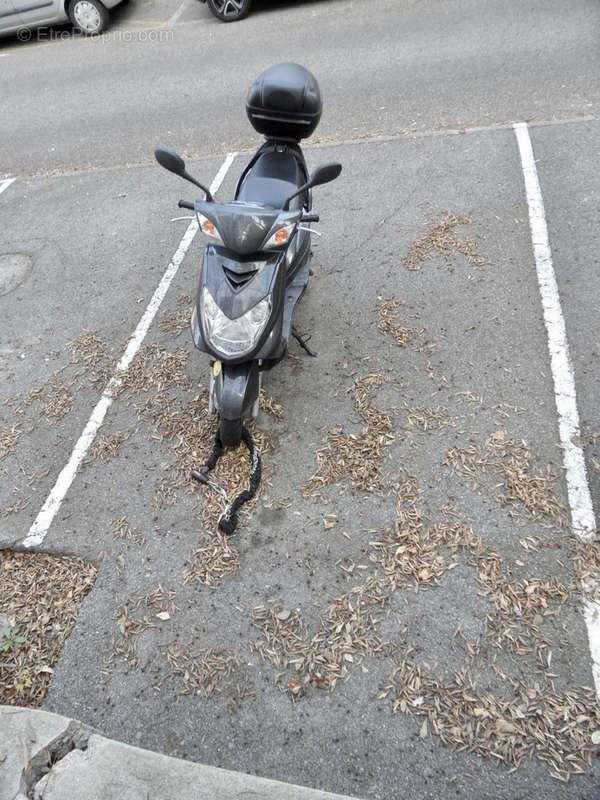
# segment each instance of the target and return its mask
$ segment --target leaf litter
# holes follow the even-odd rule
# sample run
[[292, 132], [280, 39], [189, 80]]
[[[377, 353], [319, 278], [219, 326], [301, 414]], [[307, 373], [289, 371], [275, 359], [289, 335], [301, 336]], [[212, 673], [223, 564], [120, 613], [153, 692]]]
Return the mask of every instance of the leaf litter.
[[382, 607], [385, 601], [379, 582], [373, 578], [333, 600], [321, 617], [319, 626], [314, 634], [310, 637], [299, 613], [289, 611], [278, 605], [267, 608], [259, 605], [252, 610], [252, 622], [261, 632], [262, 638], [253, 642], [252, 647], [264, 659], [268, 659], [280, 670], [277, 680], [294, 698], [304, 695], [310, 683], [318, 689], [333, 689], [340, 680], [345, 680], [355, 656], [380, 654], [386, 644], [377, 633], [376, 626], [379, 613], [376, 607]]
[[396, 437], [390, 414], [375, 407], [370, 399], [370, 392], [372, 388], [383, 385], [388, 379], [382, 375], [372, 374], [355, 380], [350, 390], [354, 397], [355, 410], [364, 424], [362, 432], [357, 434], [346, 434], [341, 428], [328, 431], [324, 445], [316, 451], [317, 469], [302, 489], [305, 496], [322, 496], [322, 489], [333, 484], [343, 487], [348, 480], [353, 491], [361, 489], [367, 491], [381, 488], [380, 475], [385, 447], [393, 443]]
[[170, 643], [165, 649], [165, 655], [171, 671], [171, 678], [181, 678], [183, 685], [182, 694], [194, 694], [209, 698], [221, 690], [221, 685], [224, 680], [235, 672], [239, 666], [238, 654], [227, 650], [205, 649], [193, 654], [185, 647], [178, 643]]
[[410, 428], [416, 428], [423, 432], [438, 431], [446, 427], [455, 427], [456, 424], [452, 417], [448, 415], [446, 411], [439, 406], [435, 408], [423, 406], [410, 407], [406, 406], [406, 425]]
[[[59, 375], [55, 375], [46, 384], [40, 392], [35, 394], [35, 399], [40, 401], [42, 415], [48, 419], [62, 420], [71, 410], [73, 405], [73, 396], [70, 390], [71, 386], [65, 383]], [[33, 401], [33, 393], [30, 393], [29, 397]]]
[[142, 546], [146, 543], [146, 539], [139, 531], [135, 530], [129, 522], [125, 515], [113, 522], [113, 537], [116, 539], [128, 541], [138, 546]]
[[[176, 456], [170, 478], [162, 481], [159, 490], [169, 496], [182, 486], [190, 488], [189, 472], [212, 448], [216, 418], [208, 415], [207, 392], [203, 391], [183, 408], [177, 409], [171, 390], [179, 388], [190, 389], [193, 383], [185, 373], [186, 351], [171, 353], [154, 343], [143, 348], [122, 378], [119, 393], [128, 393], [130, 398], [147, 393], [149, 397], [136, 407], [139, 416], [153, 425], [155, 438], [165, 441]], [[114, 363], [97, 333], [88, 331], [67, 345], [73, 363], [85, 369], [65, 382], [59, 371], [24, 397], [13, 398], [13, 408], [22, 414], [27, 406], [39, 402], [43, 415], [60, 419], [72, 408], [71, 387], [77, 387], [83, 373], [94, 386], [105, 385], [113, 373]], [[120, 656], [132, 665], [136, 663], [136, 640], [143, 631], [156, 625], [156, 619], [167, 619], [174, 607], [173, 592], [159, 588], [144, 597], [128, 598], [116, 613], [118, 634], [113, 641], [113, 654], [104, 662], [107, 671], [115, 656]], [[223, 537], [207, 537], [207, 544], [190, 555], [184, 574], [186, 582], [197, 580], [209, 586], [217, 585], [227, 573], [235, 571], [239, 565], [238, 553]], [[213, 475], [230, 494], [236, 493], [247, 483], [250, 465], [244, 447], [241, 451], [225, 453]], [[106, 461], [116, 456], [127, 434], [115, 433], [98, 437], [90, 456]], [[216, 651], [207, 651], [202, 660], [201, 683], [211, 694], [210, 683], [215, 669], [219, 672], [221, 655]], [[113, 537], [141, 545], [146, 541], [123, 516], [113, 524]], [[204, 493], [201, 514], [203, 525], [215, 524], [222, 510], [222, 503], [211, 494]], [[20, 436], [20, 427], [3, 429], [0, 444], [2, 457], [12, 452]], [[263, 392], [260, 406], [279, 420], [283, 417], [283, 406]], [[272, 445], [267, 434], [253, 425], [253, 435], [260, 450], [267, 452]], [[177, 312], [177, 320], [171, 319], [165, 322], [172, 333], [176, 322], [183, 324], [183, 316], [190, 317], [187, 309]], [[29, 684], [26, 680], [24, 687], [19, 683], [19, 702], [25, 702]], [[15, 511], [27, 503], [20, 498], [15, 505]], [[35, 682], [35, 692], [42, 692], [40, 679]], [[38, 554], [31, 554], [31, 558], [42, 560]], [[171, 650], [171, 662], [175, 657], [175, 651]]]
[[397, 345], [401, 347], [406, 347], [410, 345], [415, 349], [420, 349], [416, 343], [423, 337], [424, 331], [421, 329], [413, 327], [408, 327], [400, 323], [398, 309], [407, 305], [405, 302], [391, 298], [379, 300], [376, 305], [376, 311], [378, 318], [377, 330], [384, 335], [390, 334]]
[[[419, 503], [422, 493], [414, 477], [405, 472], [386, 484], [396, 499], [397, 521], [371, 542], [369, 557], [372, 573], [358, 586], [330, 601], [312, 635], [300, 612], [277, 605], [255, 607], [251, 620], [262, 636], [252, 647], [278, 669], [276, 682], [296, 700], [314, 688], [332, 690], [365, 657], [395, 653], [395, 668], [378, 697], [389, 700], [393, 709], [427, 716], [420, 730], [421, 739], [433, 733], [454, 746], [516, 766], [524, 756], [534, 754], [549, 765], [552, 774], [563, 781], [589, 764], [600, 717], [592, 689], [584, 688], [559, 694], [554, 688], [550, 670], [551, 644], [541, 631], [542, 622], [568, 600], [573, 590], [556, 580], [526, 579], [511, 582], [503, 576], [502, 563], [464, 523], [448, 517], [436, 526], [427, 526]], [[451, 682], [442, 682], [412, 660], [410, 650], [386, 642], [377, 631], [397, 590], [427, 590], [441, 583], [446, 572], [456, 566], [459, 552], [464, 553], [490, 606], [484, 633], [473, 643], [467, 643], [466, 663]], [[349, 480], [353, 490], [381, 488], [380, 470], [384, 444], [396, 437], [390, 417], [370, 403], [369, 391], [387, 379], [373, 374], [353, 383], [355, 407], [365, 426], [361, 434], [350, 436], [338, 429], [330, 431], [323, 447], [317, 452], [317, 470], [303, 491], [308, 494], [320, 493], [325, 486]], [[564, 509], [552, 492], [554, 476], [539, 470], [528, 447], [496, 435], [483, 453], [451, 451], [446, 463], [466, 475], [483, 458], [483, 468], [500, 472], [505, 482], [498, 502], [522, 506], [537, 519], [541, 515], [553, 524], [562, 524]], [[476, 663], [486, 642], [493, 651], [508, 651], [519, 657], [534, 657], [542, 677], [530, 686], [512, 680], [513, 698], [480, 692], [469, 675], [468, 663]], [[195, 552], [197, 562], [187, 561], [187, 579], [216, 586], [238, 554], [227, 553], [229, 543], [212, 539]], [[410, 424], [424, 430], [451, 424], [448, 417], [439, 409], [409, 409]], [[596, 566], [596, 553], [580, 557], [593, 570]]]
[[565, 506], [556, 496], [553, 489], [557, 479], [549, 467], [544, 470], [537, 464], [530, 448], [522, 441], [507, 438], [506, 431], [499, 430], [489, 436], [483, 445], [476, 445], [466, 448], [453, 448], [447, 452], [444, 464], [450, 466], [455, 473], [471, 479], [478, 488], [481, 476], [490, 473], [499, 476], [502, 482], [498, 488], [503, 490], [494, 497], [499, 505], [525, 509], [529, 516], [547, 526], [566, 527], [568, 523]]
[[114, 358], [109, 354], [107, 346], [96, 331], [86, 331], [78, 337], [67, 344], [67, 348], [71, 355], [72, 364], [83, 366], [90, 384], [97, 388], [104, 388], [113, 374], [115, 367]]
[[112, 653], [104, 662], [103, 671], [107, 674], [115, 658], [120, 657], [133, 667], [137, 666], [137, 637], [146, 630], [157, 627], [156, 619], [158, 614], [167, 614], [171, 616], [178, 610], [174, 600], [175, 596], [175, 589], [165, 589], [160, 583], [155, 589], [145, 595], [129, 597], [125, 601], [115, 613], [115, 617], [118, 634], [112, 638]]
[[107, 463], [118, 455], [122, 444], [129, 438], [129, 434], [122, 432], [100, 434], [96, 437], [89, 450], [89, 458]]
[[467, 262], [478, 268], [484, 267], [486, 261], [479, 255], [477, 243], [469, 239], [462, 239], [454, 230], [459, 226], [471, 225], [472, 219], [467, 216], [459, 216], [446, 210], [438, 221], [432, 220], [430, 229], [411, 244], [403, 262], [406, 269], [416, 271], [422, 268], [433, 252], [437, 252], [449, 262], [453, 253], [457, 252], [464, 256]]
[[187, 352], [183, 349], [173, 352], [168, 351], [157, 343], [152, 343], [141, 348], [127, 370], [121, 378], [120, 394], [128, 390], [133, 393], [154, 392], [157, 404], [164, 398], [164, 393], [169, 389], [179, 387], [189, 390], [192, 386], [192, 382], [185, 372], [185, 366], [187, 359]]
[[[170, 352], [153, 343], [142, 349], [123, 378], [120, 390], [134, 406], [138, 417], [150, 425], [153, 439], [167, 447], [173, 457], [172, 463], [162, 465], [165, 473], [160, 480], [155, 494], [158, 504], [177, 502], [179, 490], [192, 493], [197, 497], [199, 523], [205, 531], [204, 543], [189, 554], [183, 570], [184, 583], [197, 582], [208, 587], [215, 587], [239, 568], [239, 554], [226, 538], [216, 531], [218, 518], [223, 510], [223, 500], [220, 494], [208, 488], [201, 492], [190, 477], [190, 469], [205, 462], [214, 444], [216, 417], [208, 414], [208, 392], [204, 388], [184, 402], [172, 391], [180, 388], [190, 390], [193, 384], [185, 371], [187, 356], [186, 351]], [[161, 593], [128, 599], [117, 612], [116, 618], [119, 634], [113, 641], [113, 656], [120, 656], [132, 665], [136, 663], [136, 639], [143, 631], [156, 626], [156, 613], [170, 613], [167, 597], [160, 586]], [[225, 450], [210, 477], [231, 497], [247, 486], [251, 466], [247, 450], [243, 444], [236, 450]], [[114, 536], [142, 544], [143, 536], [138, 540], [127, 518], [123, 517], [114, 523]], [[261, 454], [268, 453], [272, 446], [269, 436], [253, 424], [251, 429], [254, 440]], [[283, 415], [283, 407], [263, 393], [260, 405], [280, 420]], [[166, 654], [170, 664], [177, 672], [176, 663], [187, 664], [187, 656], [174, 645]], [[191, 686], [210, 665], [210, 659], [205, 652], [201, 665], [183, 683]], [[257, 502], [257, 498], [245, 506], [240, 523], [249, 516]]]
[[177, 338], [184, 331], [189, 330], [190, 326], [191, 311], [188, 307], [164, 313], [159, 324], [160, 330], [164, 333], [168, 333]]
[[426, 716], [431, 732], [453, 748], [497, 760], [517, 769], [525, 758], [535, 757], [549, 766], [550, 775], [566, 783], [571, 775], [586, 772], [597, 749], [591, 737], [600, 726], [600, 716], [594, 690], [588, 687], [558, 694], [549, 682], [538, 683], [535, 688], [517, 680], [511, 681], [513, 695], [509, 700], [481, 690], [465, 671], [458, 671], [450, 681], [439, 681], [413, 662], [408, 651], [390, 673], [378, 696], [389, 701], [393, 713], [400, 711], [413, 715]]
[[[182, 350], [172, 354], [155, 344], [142, 349], [124, 377], [121, 390], [135, 400], [137, 416], [151, 426], [153, 439], [165, 445], [174, 457], [173, 461], [163, 467], [166, 473], [160, 480], [155, 495], [157, 504], [177, 502], [179, 491], [183, 490], [198, 497], [199, 520], [203, 529], [216, 531], [218, 519], [225, 505], [221, 494], [208, 487], [200, 489], [190, 476], [190, 469], [200, 467], [207, 459], [214, 445], [217, 417], [208, 413], [208, 391], [205, 387], [185, 402], [170, 390], [180, 388], [191, 390], [192, 382], [185, 372], [187, 353]], [[245, 446], [242, 442], [238, 448], [225, 450], [210, 477], [231, 498], [247, 487], [251, 467], [250, 458]], [[252, 422], [249, 427], [258, 450], [263, 456], [273, 448], [269, 435]], [[261, 399], [261, 407], [280, 419], [283, 414], [283, 407], [265, 395]], [[245, 505], [240, 514], [241, 526], [257, 505], [262, 485], [254, 499]], [[263, 484], [268, 482], [269, 468], [267, 464], [263, 471]]]
[[205, 544], [191, 552], [187, 559], [183, 572], [183, 583], [197, 582], [211, 588], [215, 587], [221, 584], [225, 576], [236, 571], [239, 566], [239, 555], [237, 550], [230, 545], [226, 536], [219, 533], [213, 536], [207, 535]]
[[[18, 417], [24, 417], [28, 408], [33, 406], [35, 413], [35, 420], [30, 430], [34, 428], [38, 417], [42, 416], [51, 421], [55, 420], [60, 421], [70, 412], [73, 406], [73, 395], [83, 387], [81, 378], [85, 375], [89, 384], [97, 388], [102, 387], [109, 381], [114, 369], [114, 361], [101, 337], [95, 331], [86, 331], [72, 341], [67, 343], [66, 348], [71, 357], [70, 363], [66, 364], [28, 392], [19, 394], [4, 401]], [[74, 373], [73, 366], [80, 366], [84, 369]]]
[[[369, 560], [372, 570], [363, 583], [331, 601], [312, 636], [299, 613], [277, 606], [255, 608], [252, 620], [263, 636], [253, 647], [282, 670], [277, 682], [296, 699], [313, 688], [332, 689], [366, 656], [395, 654], [395, 668], [379, 697], [392, 703], [393, 710], [427, 715], [419, 733], [422, 739], [432, 732], [455, 746], [517, 766], [525, 755], [535, 754], [549, 765], [553, 775], [565, 781], [570, 774], [582, 771], [588, 763], [600, 725], [598, 708], [591, 688], [557, 694], [548, 676], [530, 686], [513, 681], [514, 697], [509, 699], [478, 691], [465, 667], [448, 683], [435, 678], [411, 659], [411, 651], [383, 641], [377, 629], [396, 590], [429, 590], [441, 582], [446, 571], [456, 566], [457, 551], [466, 552], [491, 607], [483, 637], [498, 651], [509, 650], [519, 656], [535, 655], [543, 671], [550, 668], [548, 641], [540, 634], [540, 621], [568, 598], [570, 589], [555, 581], [506, 581], [502, 576], [500, 557], [484, 548], [479, 537], [457, 520], [426, 527], [419, 501], [422, 494], [414, 477], [407, 473], [390, 480], [387, 485], [396, 498], [397, 520], [372, 542]], [[372, 405], [368, 390], [387, 379], [372, 375], [354, 383], [355, 408], [365, 424], [362, 443], [342, 433], [341, 464], [335, 462], [335, 443], [327, 437], [309, 493], [348, 478], [353, 488], [380, 488], [381, 447], [396, 436], [389, 416]], [[178, 460], [175, 470], [184, 468], [179, 459], [197, 458], [201, 445], [210, 448], [212, 424], [188, 437], [179, 425], [186, 417], [173, 408], [167, 394], [172, 386], [191, 386], [184, 372], [185, 357], [149, 347], [142, 367], [124, 380], [124, 390], [156, 393], [137, 409], [141, 416], [154, 424], [154, 436], [167, 441]], [[500, 471], [505, 481], [502, 502], [523, 506], [534, 516], [542, 514], [555, 525], [565, 510], [556, 498], [548, 503], [553, 476], [537, 470], [530, 455], [497, 436], [484, 456], [484, 470]], [[215, 681], [237, 655], [208, 650], [192, 657], [177, 645], [171, 652], [173, 673], [184, 679], [184, 690], [214, 692]], [[143, 630], [156, 624], [147, 613], [170, 614], [168, 602], [173, 596], [161, 592], [127, 600], [118, 615], [120, 655], [135, 662], [135, 639]], [[237, 552], [222, 558], [229, 545], [209, 537], [198, 557], [187, 579], [215, 586], [231, 569], [227, 562], [236, 560]], [[479, 466], [468, 459], [480, 453], [454, 450], [449, 452], [447, 464], [466, 475]], [[598, 564], [597, 548], [579, 552], [578, 573], [594, 572]], [[371, 473], [361, 473], [356, 448], [365, 455], [364, 443], [373, 445]], [[205, 391], [190, 402], [199, 410], [208, 411]], [[469, 660], [479, 656], [480, 641], [468, 647]], [[185, 485], [177, 472], [177, 487]]]
[[[566, 586], [556, 579], [527, 578], [520, 581], [506, 579], [501, 556], [488, 549], [470, 527], [453, 517], [453, 509], [445, 506], [443, 522], [427, 527], [419, 502], [422, 494], [414, 477], [407, 473], [393, 482], [398, 514], [396, 522], [371, 541], [368, 559], [373, 570], [363, 583], [331, 602], [311, 637], [299, 612], [290, 612], [279, 605], [255, 607], [251, 621], [261, 631], [261, 638], [251, 646], [265, 659], [270, 660], [277, 670], [276, 682], [296, 701], [314, 688], [332, 690], [340, 680], [345, 680], [358, 658], [394, 655], [394, 668], [377, 697], [390, 703], [391, 710], [426, 716], [428, 725], [421, 726], [420, 739], [432, 732], [446, 744], [517, 767], [525, 756], [534, 755], [548, 765], [551, 774], [562, 782], [589, 766], [592, 754], [598, 751], [591, 737], [600, 727], [600, 711], [592, 687], [560, 692], [555, 689], [551, 670], [551, 642], [540, 633], [543, 620], [556, 614], [576, 591], [575, 585]], [[474, 570], [483, 595], [490, 605], [484, 632], [472, 644], [465, 640], [465, 663], [451, 680], [439, 679], [414, 661], [412, 648], [383, 640], [377, 629], [397, 590], [423, 591], [441, 584], [444, 574], [455, 567], [460, 554]], [[528, 683], [506, 677], [495, 663], [494, 652], [509, 652], [518, 657], [534, 656], [536, 677]], [[512, 689], [508, 695], [479, 690], [468, 669], [482, 661], [490, 664]]]
[[[600, 710], [592, 687], [557, 691], [554, 682], [551, 639], [543, 632], [546, 620], [558, 614], [565, 604], [579, 596], [580, 580], [594, 587], [600, 564], [599, 543], [575, 544], [574, 579], [568, 586], [555, 578], [526, 577], [519, 580], [507, 578], [501, 556], [485, 547], [481, 538], [459, 520], [452, 505], [442, 507], [443, 521], [435, 525], [428, 524], [420, 503], [423, 494], [414, 475], [405, 472], [384, 482], [396, 501], [396, 521], [370, 540], [369, 567], [364, 582], [331, 601], [312, 634], [301, 613], [277, 605], [254, 607], [252, 621], [262, 635], [251, 647], [276, 667], [276, 683], [296, 701], [316, 689], [333, 689], [340, 680], [346, 680], [354, 664], [366, 657], [394, 655], [394, 669], [377, 697], [390, 703], [392, 710], [426, 716], [418, 736], [438, 735], [446, 744], [516, 767], [527, 757], [534, 755], [547, 765], [552, 776], [562, 781], [588, 768], [600, 742]], [[385, 642], [377, 628], [389, 612], [397, 591], [429, 591], [442, 584], [446, 573], [462, 560], [474, 571], [481, 594], [489, 604], [484, 630], [472, 643], [459, 631], [465, 649], [464, 664], [451, 680], [431, 675], [429, 666], [416, 663], [413, 650], [402, 643]], [[553, 492], [555, 477], [549, 469], [542, 469], [525, 443], [508, 439], [505, 432], [495, 432], [482, 447], [449, 450], [445, 465], [477, 482], [480, 472], [501, 475], [499, 503], [524, 510], [534, 519], [556, 529], [566, 525], [565, 508]], [[357, 410], [365, 423], [362, 442], [354, 437], [363, 458], [375, 460], [368, 478], [349, 453], [349, 437], [337, 428], [329, 432], [324, 446], [317, 453], [317, 470], [303, 491], [308, 494], [321, 494], [323, 487], [350, 479], [353, 490], [381, 488], [380, 467], [381, 450], [360, 448], [383, 420], [383, 431], [394, 436], [390, 418], [382, 418], [360, 390], [386, 379], [370, 375], [366, 384], [353, 388]], [[533, 673], [529, 682], [508, 677], [496, 659], [503, 654], [531, 662]], [[430, 424], [451, 425], [451, 419], [440, 409], [409, 409], [410, 423], [424, 431]], [[490, 667], [504, 688], [499, 694], [479, 688], [470, 670], [477, 665]], [[522, 547], [530, 553], [539, 549], [539, 537], [524, 537]]]
[[14, 425], [9, 428], [0, 428], [0, 460], [8, 456], [14, 449], [21, 435], [22, 431], [16, 426]]
[[56, 556], [45, 553], [30, 553], [1, 550], [0, 555], [0, 611], [9, 621], [9, 628], [18, 632], [10, 648], [0, 650], [0, 704], [36, 707], [43, 701], [57, 660], [72, 629], [84, 599], [94, 584], [97, 572], [96, 567], [83, 559], [71, 556]]

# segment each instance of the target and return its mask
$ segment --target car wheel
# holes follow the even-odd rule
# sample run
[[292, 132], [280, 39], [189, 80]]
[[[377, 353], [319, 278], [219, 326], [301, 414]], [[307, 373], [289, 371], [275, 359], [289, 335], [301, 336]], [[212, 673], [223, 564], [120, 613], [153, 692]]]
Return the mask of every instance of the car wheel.
[[102, 33], [108, 25], [109, 15], [107, 10], [99, 0], [73, 0], [69, 7], [69, 17], [74, 27], [83, 33], [88, 36], [96, 35]]
[[208, 6], [214, 15], [223, 21], [230, 22], [242, 19], [248, 14], [251, 6], [252, 0], [207, 0]]

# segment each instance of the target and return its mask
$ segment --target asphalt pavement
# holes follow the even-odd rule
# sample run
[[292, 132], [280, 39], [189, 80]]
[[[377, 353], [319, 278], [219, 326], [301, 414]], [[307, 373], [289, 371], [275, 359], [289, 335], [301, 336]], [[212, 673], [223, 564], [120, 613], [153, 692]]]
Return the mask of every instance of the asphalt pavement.
[[467, 0], [444, 2], [398, 2], [394, 0], [332, 0], [300, 1], [257, 0], [255, 9], [243, 24], [243, 31], [215, 20], [202, 3], [188, 1], [176, 26], [166, 31], [175, 8], [171, 0], [130, 0], [115, 12], [116, 23], [107, 39], [46, 42], [0, 41], [3, 74], [2, 99], [8, 121], [3, 127], [1, 170], [24, 173], [148, 161], [151, 147], [159, 142], [192, 156], [253, 146], [254, 137], [242, 110], [249, 82], [271, 64], [290, 59], [305, 64], [319, 76], [326, 108], [316, 136], [342, 139], [415, 130], [493, 124], [520, 119], [560, 119], [592, 115], [598, 100], [597, 4], [591, 0], [571, 1], [567, 11], [560, 0], [536, 0], [528, 3]]
[[[23, 396], [58, 373], [66, 381], [71, 407], [62, 419], [45, 418], [34, 403], [17, 420], [24, 432], [14, 452], [4, 461], [0, 504], [17, 510], [0, 518], [0, 544], [20, 546], [103, 391], [71, 363], [67, 343], [92, 330], [118, 360], [189, 224], [175, 204], [191, 190], [150, 162], [155, 144], [171, 146], [188, 156], [190, 172], [210, 183], [229, 153], [259, 144], [243, 113], [246, 86], [267, 64], [288, 58], [308, 64], [325, 88], [324, 120], [306, 151], [309, 165], [339, 159], [345, 168], [339, 181], [314, 191], [323, 237], [314, 242], [314, 278], [298, 309], [297, 324], [320, 355], [314, 361], [292, 343], [293, 356], [265, 377], [265, 392], [284, 408], [282, 419], [264, 409], [258, 424], [273, 445], [265, 455], [266, 479], [257, 507], [233, 541], [235, 565], [214, 588], [182, 579], [192, 552], [213, 541], [202, 523], [207, 491], [190, 483], [167, 490], [177, 452], [148, 416], [157, 386], [140, 384], [116, 398], [100, 431], [128, 435], [113, 460], [85, 459], [40, 549], [81, 555], [99, 564], [99, 574], [56, 667], [44, 708], [88, 723], [109, 737], [185, 759], [356, 797], [597, 798], [600, 784], [596, 762], [564, 785], [535, 757], [510, 772], [494, 758], [455, 751], [382, 695], [399, 654], [408, 652], [424, 673], [445, 680], [468, 663], [482, 693], [510, 699], [515, 679], [535, 692], [550, 679], [559, 695], [593, 683], [586, 629], [574, 593], [553, 608], [542, 634], [552, 643], [552, 665], [506, 650], [471, 662], [457, 629], [474, 648], [494, 609], [476, 566], [463, 556], [435, 584], [411, 582], [389, 594], [376, 627], [386, 644], [378, 654], [351, 648], [344, 676], [329, 692], [312, 683], [300, 696], [293, 691], [294, 671], [266, 656], [255, 608], [280, 608], [302, 619], [308, 639], [319, 631], [329, 603], [369, 580], [377, 571], [373, 541], [393, 528], [398, 511], [392, 492], [325, 487], [325, 503], [301, 491], [317, 468], [317, 453], [332, 429], [359, 436], [365, 425], [354, 404], [353, 381], [377, 374], [388, 381], [371, 387], [371, 401], [391, 416], [392, 436], [380, 463], [384, 486], [413, 475], [419, 489], [416, 505], [427, 530], [452, 518], [470, 527], [499, 558], [505, 580], [572, 583], [568, 530], [516, 503], [498, 504], [498, 476], [456, 474], [446, 454], [510, 441], [526, 445], [540, 468], [558, 476], [551, 490], [561, 504], [567, 504], [546, 330], [543, 322], [521, 165], [512, 121], [529, 120], [573, 365], [591, 495], [598, 498], [597, 253], [595, 234], [600, 186], [592, 167], [598, 155], [596, 5], [547, 3], [262, 2], [243, 24], [219, 25], [201, 4], [187, 2], [173, 27], [166, 25], [180, 6], [162, 2], [125, 4], [115, 15], [112, 39], [0, 43], [4, 121], [0, 174], [17, 178], [1, 193], [0, 253], [28, 258], [21, 284], [2, 297], [2, 375], [7, 397]], [[202, 243], [196, 236], [143, 343], [180, 353], [185, 379], [168, 387], [168, 412], [183, 422], [206, 383], [207, 360], [194, 351], [185, 328], [178, 336], [168, 319], [187, 310], [197, 282]], [[136, 666], [118, 653], [121, 611], [143, 618], [131, 599], [147, 597], [159, 586], [173, 591], [167, 619], [156, 619], [136, 637]], [[188, 652], [236, 654], [235, 667], [211, 697], [191, 683], [173, 655]], [[450, 229], [449, 251], [430, 250], [419, 269], [407, 269], [406, 259], [448, 212], [463, 220]], [[402, 348], [383, 330], [375, 307], [390, 298], [403, 302], [395, 311], [415, 340]], [[237, 154], [217, 195], [230, 198], [247, 153]], [[114, 538], [115, 521], [124, 516], [146, 541]], [[171, 41], [141, 41], [141, 30], [172, 33]], [[443, 425], [419, 423], [419, 412], [440, 411]], [[2, 407], [2, 426], [15, 422], [11, 405]]]

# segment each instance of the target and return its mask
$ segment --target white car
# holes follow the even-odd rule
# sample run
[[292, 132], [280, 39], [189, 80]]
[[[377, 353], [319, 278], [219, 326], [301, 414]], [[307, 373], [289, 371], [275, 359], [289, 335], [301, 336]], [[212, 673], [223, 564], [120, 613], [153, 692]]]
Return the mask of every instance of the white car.
[[101, 33], [107, 26], [109, 18], [108, 9], [113, 8], [122, 0], [62, 0], [0, 0], [0, 36], [9, 35], [24, 30], [65, 23], [70, 20], [74, 27], [86, 35], [93, 35]]

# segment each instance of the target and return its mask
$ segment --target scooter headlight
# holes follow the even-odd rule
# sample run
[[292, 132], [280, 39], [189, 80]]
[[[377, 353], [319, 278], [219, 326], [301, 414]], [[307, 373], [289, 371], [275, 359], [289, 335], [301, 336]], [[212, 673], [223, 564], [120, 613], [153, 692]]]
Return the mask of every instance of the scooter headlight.
[[200, 229], [205, 235], [219, 243], [223, 244], [221, 236], [217, 228], [213, 222], [203, 215], [197, 212], [197, 216]]
[[252, 350], [255, 346], [270, 317], [272, 305], [270, 295], [266, 297], [240, 317], [231, 319], [221, 311], [209, 290], [204, 288], [202, 296], [201, 310], [204, 328], [207, 338], [212, 346], [226, 357], [237, 357]]

